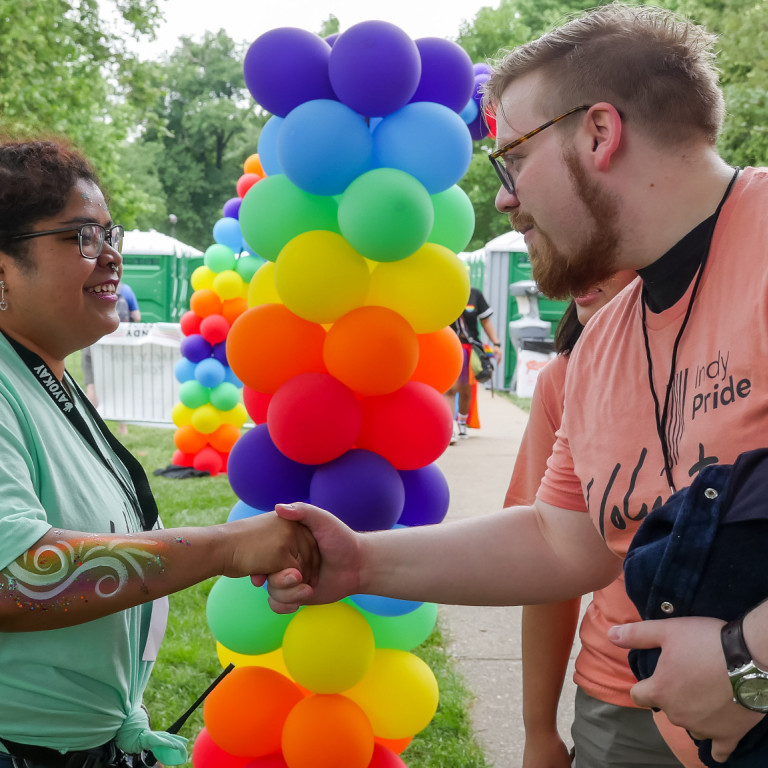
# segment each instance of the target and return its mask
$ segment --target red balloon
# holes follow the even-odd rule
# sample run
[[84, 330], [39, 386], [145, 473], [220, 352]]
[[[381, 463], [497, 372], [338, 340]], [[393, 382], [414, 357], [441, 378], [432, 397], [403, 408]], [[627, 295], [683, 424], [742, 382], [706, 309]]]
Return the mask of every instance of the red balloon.
[[289, 768], [281, 752], [257, 758], [246, 765], [245, 768]]
[[172, 458], [171, 463], [176, 466], [187, 467], [191, 467], [193, 463], [194, 459], [194, 454], [190, 454], [184, 453], [180, 450], [176, 450], [173, 454]]
[[180, 319], [180, 325], [182, 333], [186, 336], [200, 333], [200, 327], [202, 318], [193, 311], [189, 310], [183, 314]]
[[239, 198], [243, 198], [253, 185], [262, 179], [262, 176], [255, 173], [244, 173], [239, 179], [236, 185], [236, 190]]
[[373, 756], [368, 768], [407, 768], [406, 763], [400, 758], [398, 754], [383, 746], [379, 743], [375, 743]]
[[306, 373], [293, 378], [281, 386], [272, 397], [267, 413], [267, 426], [273, 442], [284, 455], [293, 460], [305, 464], [324, 464], [340, 456], [353, 446], [360, 430], [362, 417], [360, 404], [352, 390], [330, 375], [321, 373]]
[[280, 304], [263, 304], [252, 308], [241, 315], [232, 326], [227, 341], [227, 359], [234, 373], [243, 383], [258, 391], [271, 394], [287, 381], [297, 375], [310, 372], [326, 372], [322, 353], [326, 332], [322, 325], [302, 319]]
[[194, 469], [201, 471], [207, 471], [213, 476], [217, 475], [222, 471], [224, 464], [220, 453], [210, 446], [206, 446], [195, 456], [192, 465]]
[[433, 388], [420, 382], [408, 382], [404, 387], [390, 394], [365, 398], [361, 402], [363, 421], [356, 446], [377, 453], [387, 459], [396, 469], [407, 470], [420, 468], [435, 461], [448, 446], [452, 432], [452, 414], [444, 397]]
[[199, 328], [199, 332], [207, 342], [213, 345], [220, 343], [226, 339], [230, 329], [230, 324], [225, 317], [220, 314], [213, 314], [202, 319]]
[[213, 741], [205, 727], [203, 727], [194, 742], [192, 753], [192, 762], [193, 768], [244, 768], [251, 761], [250, 757], [235, 756], [226, 752]]
[[380, 745], [386, 748], [386, 749], [399, 755], [406, 749], [413, 740], [413, 736], [409, 736], [401, 739], [386, 739], [379, 737], [375, 737], [375, 742]]
[[267, 420], [267, 411], [272, 395], [252, 389], [251, 387], [243, 386], [243, 399], [244, 405], [249, 415], [255, 424], [264, 424]]

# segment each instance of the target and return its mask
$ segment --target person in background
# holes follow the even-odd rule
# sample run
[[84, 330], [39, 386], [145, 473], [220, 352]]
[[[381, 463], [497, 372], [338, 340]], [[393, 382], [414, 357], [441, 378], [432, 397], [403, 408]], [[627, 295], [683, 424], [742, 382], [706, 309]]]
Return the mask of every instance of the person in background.
[[216, 575], [251, 577], [258, 586], [269, 572], [288, 568], [295, 578], [311, 577], [318, 560], [315, 545], [307, 528], [278, 518], [274, 513], [210, 527], [163, 529], [147, 479], [140, 464], [111, 434], [65, 367], [65, 358], [118, 328], [117, 291], [121, 275], [123, 228], [113, 222], [91, 164], [62, 140], [0, 140], [0, 634], [0, 768], [121, 768], [154, 763], [147, 750], [167, 765], [186, 762], [185, 738], [152, 731], [141, 700], [165, 628], [168, 595]]
[[450, 444], [455, 444], [457, 437], [463, 439], [468, 436], [467, 427], [473, 425], [470, 419], [473, 393], [473, 379], [470, 369], [470, 360], [473, 340], [480, 342], [480, 325], [493, 346], [493, 353], [497, 364], [502, 360], [502, 349], [496, 331], [490, 318], [493, 311], [483, 294], [478, 288], [472, 287], [465, 309], [460, 316], [451, 326], [458, 336], [462, 344], [464, 359], [462, 369], [456, 382], [445, 394], [452, 414], [455, 414], [454, 431]]
[[[595, 592], [581, 624], [581, 649], [576, 660], [575, 678], [578, 688], [572, 734], [575, 750], [584, 760], [610, 768], [629, 766], [681, 766], [679, 760], [661, 736], [649, 710], [634, 706], [629, 692], [635, 680], [627, 662], [626, 652], [610, 643], [605, 636], [605, 626], [639, 620], [638, 613], [627, 596], [621, 576], [611, 585]], [[581, 598], [562, 602], [524, 606], [522, 620], [523, 715], [526, 737], [522, 768], [570, 768], [572, 757], [557, 729], [558, 703], [578, 622]], [[504, 507], [533, 504], [562, 420], [566, 372], [571, 353], [588, 321], [638, 275], [629, 269], [571, 300], [554, 336], [557, 357], [544, 367], [537, 378], [528, 421], [504, 501]], [[599, 721], [593, 722], [580, 704], [583, 692], [604, 704], [604, 713]], [[694, 745], [684, 731], [669, 727], [666, 738], [674, 736], [673, 749], [692, 753]]]
[[[497, 118], [497, 149], [488, 155], [501, 184], [495, 205], [524, 236], [539, 289], [552, 298], [577, 295], [621, 270], [636, 269], [640, 277], [590, 320], [569, 360], [562, 423], [534, 504], [434, 526], [357, 534], [326, 512], [300, 502], [278, 509], [279, 515], [308, 524], [318, 540], [322, 560], [318, 584], [296, 585], [279, 576], [270, 579], [271, 605], [282, 612], [360, 592], [420, 601], [491, 605], [554, 602], [589, 593], [613, 583], [640, 524], [676, 492], [684, 493], [708, 465], [732, 465], [743, 453], [765, 448], [768, 421], [768, 271], [764, 268], [768, 229], [768, 168], [733, 168], [716, 151], [726, 109], [716, 67], [713, 34], [665, 9], [612, 2], [590, 10], [502, 57], [486, 83], [487, 99]], [[765, 712], [750, 699], [733, 700], [739, 681], [725, 656], [736, 642], [740, 667], [768, 669], [768, 593], [729, 624], [717, 617], [678, 615], [676, 598], [658, 602], [659, 618], [605, 627], [605, 636], [621, 649], [659, 649], [655, 671], [630, 689], [635, 705], [661, 712], [700, 741], [700, 760], [713, 767], [758, 737]], [[741, 561], [742, 551], [734, 546], [720, 567]], [[601, 717], [602, 702], [586, 699], [592, 717]], [[576, 768], [593, 768], [576, 754]]]

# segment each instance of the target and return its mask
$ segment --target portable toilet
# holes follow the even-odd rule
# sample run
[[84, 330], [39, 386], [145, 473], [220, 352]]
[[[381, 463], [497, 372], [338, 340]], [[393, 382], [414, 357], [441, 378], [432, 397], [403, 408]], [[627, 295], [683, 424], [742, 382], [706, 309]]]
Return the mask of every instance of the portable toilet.
[[126, 230], [122, 252], [123, 262], [122, 281], [131, 287], [136, 295], [143, 322], [178, 322], [180, 317], [189, 307], [189, 301], [192, 291], [190, 280], [193, 271], [204, 263], [202, 252], [176, 239], [153, 230], [148, 231]]

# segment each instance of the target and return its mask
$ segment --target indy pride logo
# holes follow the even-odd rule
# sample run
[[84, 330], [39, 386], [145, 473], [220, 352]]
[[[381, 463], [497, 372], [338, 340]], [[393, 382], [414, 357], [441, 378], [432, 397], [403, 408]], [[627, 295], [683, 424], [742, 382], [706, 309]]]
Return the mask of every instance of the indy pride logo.
[[62, 405], [64, 411], [68, 412], [72, 409], [73, 405], [62, 386], [46, 366], [41, 364], [33, 369], [38, 376], [39, 380], [55, 400]]

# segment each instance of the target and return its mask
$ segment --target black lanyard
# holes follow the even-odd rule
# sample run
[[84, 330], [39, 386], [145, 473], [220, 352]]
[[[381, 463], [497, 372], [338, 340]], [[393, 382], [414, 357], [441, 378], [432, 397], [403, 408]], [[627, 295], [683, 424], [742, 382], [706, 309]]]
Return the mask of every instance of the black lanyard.
[[706, 264], [719, 215], [726, 200], [737, 178], [740, 169], [736, 166], [734, 173], [714, 214], [712, 223], [708, 236], [703, 258], [696, 276], [684, 318], [673, 345], [669, 376], [666, 387], [663, 411], [659, 414], [659, 402], [653, 379], [653, 368], [646, 322], [646, 292], [644, 287], [641, 299], [642, 325], [645, 347], [650, 390], [654, 402], [656, 426], [661, 445], [664, 463], [664, 471], [671, 493], [676, 491], [673, 479], [669, 448], [666, 432], [672, 388], [676, 371], [676, 360], [679, 346], [685, 329], [688, 323]]
[[89, 445], [116, 480], [130, 501], [142, 523], [143, 530], [153, 530], [158, 517], [158, 510], [145, 473], [140, 463], [112, 434], [96, 410], [70, 375], [66, 374], [68, 384], [73, 390], [78, 392], [80, 401], [84, 403], [92, 418], [109, 445], [128, 471], [131, 481], [130, 485], [105, 456], [100, 449], [93, 434], [80, 413], [75, 407], [63, 385], [39, 356], [2, 332], [4, 336], [44, 390], [72, 425]]

